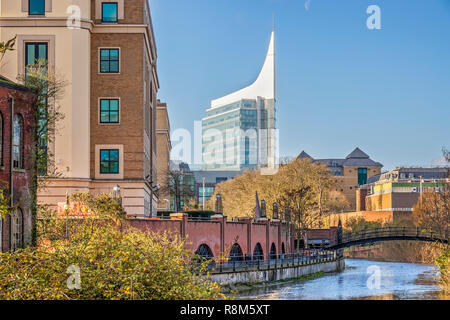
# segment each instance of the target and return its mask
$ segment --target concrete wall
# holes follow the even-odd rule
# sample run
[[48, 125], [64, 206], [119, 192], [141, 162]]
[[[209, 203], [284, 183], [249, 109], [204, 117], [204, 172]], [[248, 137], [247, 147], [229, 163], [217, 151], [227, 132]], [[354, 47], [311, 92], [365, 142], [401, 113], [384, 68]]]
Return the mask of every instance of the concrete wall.
[[326, 262], [309, 265], [285, 268], [281, 269], [271, 270], [253, 271], [233, 272], [211, 275], [211, 281], [218, 283], [220, 285], [225, 285], [241, 283], [259, 283], [263, 282], [276, 281], [299, 278], [299, 277], [320, 272], [330, 273], [328, 272], [337, 272], [343, 270], [345, 266], [344, 258], [336, 261]]

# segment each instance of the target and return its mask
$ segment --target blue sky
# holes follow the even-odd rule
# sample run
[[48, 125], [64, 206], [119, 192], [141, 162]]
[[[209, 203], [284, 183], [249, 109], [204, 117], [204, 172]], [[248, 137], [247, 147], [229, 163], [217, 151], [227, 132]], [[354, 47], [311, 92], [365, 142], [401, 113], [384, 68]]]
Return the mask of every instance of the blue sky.
[[[294, 156], [304, 150], [316, 158], [343, 158], [357, 146], [390, 169], [400, 165], [431, 165], [433, 161], [441, 157], [441, 147], [450, 145], [450, 0], [309, 0], [309, 11], [305, 6], [306, 0], [150, 0], [158, 52], [158, 71], [160, 82], [159, 99], [168, 103], [169, 113], [172, 129], [183, 128], [193, 132], [194, 120], [201, 120], [212, 99], [220, 97], [252, 83], [256, 78], [264, 60], [272, 26], [272, 16], [276, 16], [277, 90], [278, 126], [280, 130], [280, 156]], [[368, 5], [378, 5], [381, 10], [381, 30], [369, 30], [366, 26]]]

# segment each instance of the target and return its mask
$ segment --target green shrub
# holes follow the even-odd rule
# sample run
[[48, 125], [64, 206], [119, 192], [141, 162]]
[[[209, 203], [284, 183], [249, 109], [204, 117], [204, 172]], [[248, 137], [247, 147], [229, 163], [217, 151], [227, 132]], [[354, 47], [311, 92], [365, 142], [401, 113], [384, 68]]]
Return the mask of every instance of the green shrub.
[[[148, 234], [127, 226], [123, 219], [118, 221], [121, 209], [110, 215], [104, 212], [97, 216], [89, 216], [83, 219], [71, 217], [57, 219], [53, 213], [42, 214], [38, 224], [38, 245], [11, 253], [0, 254], [0, 300], [10, 299], [29, 300], [65, 299], [98, 300], [121, 299], [146, 300], [155, 299], [159, 300], [184, 299], [196, 300], [224, 298], [218, 285], [210, 282], [205, 272], [207, 261], [201, 268], [202, 276], [197, 276], [198, 267], [193, 268], [193, 255], [187, 248], [185, 242], [170, 234]], [[90, 204], [100, 211], [110, 205], [105, 195], [90, 199], [84, 195], [75, 197], [79, 200], [83, 197], [83, 202], [100, 201]], [[80, 289], [68, 286], [76, 276], [72, 270], [79, 270]]]
[[440, 267], [441, 279], [441, 285], [445, 293], [450, 293], [450, 250], [448, 250], [436, 260], [436, 264]]

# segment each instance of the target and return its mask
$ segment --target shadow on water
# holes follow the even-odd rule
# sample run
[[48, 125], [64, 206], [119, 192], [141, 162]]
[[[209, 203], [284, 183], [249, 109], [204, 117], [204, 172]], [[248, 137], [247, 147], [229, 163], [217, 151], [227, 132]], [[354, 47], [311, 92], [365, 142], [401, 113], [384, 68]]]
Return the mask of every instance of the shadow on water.
[[292, 281], [257, 287], [237, 295], [235, 299], [278, 300], [348, 300], [352, 299], [359, 300], [406, 300], [413, 299], [428, 300], [449, 299], [443, 295], [438, 285], [439, 272], [436, 266], [390, 262], [382, 262], [354, 259], [347, 259], [345, 270], [339, 273], [332, 273], [326, 274], [321, 277], [310, 280]]

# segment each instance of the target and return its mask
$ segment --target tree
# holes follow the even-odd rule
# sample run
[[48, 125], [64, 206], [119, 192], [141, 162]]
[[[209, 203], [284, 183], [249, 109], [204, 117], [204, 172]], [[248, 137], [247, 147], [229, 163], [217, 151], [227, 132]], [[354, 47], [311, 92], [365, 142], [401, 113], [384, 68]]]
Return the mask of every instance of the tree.
[[178, 169], [171, 169], [166, 176], [168, 180], [163, 182], [160, 189], [162, 192], [169, 193], [172, 199], [174, 199], [175, 211], [179, 211], [183, 210], [183, 205], [190, 203], [191, 199], [195, 196], [195, 181], [193, 173], [190, 171], [182, 167]]
[[27, 66], [24, 74], [18, 76], [18, 80], [21, 82], [35, 94], [33, 103], [34, 109], [34, 124], [32, 129], [33, 133], [31, 158], [30, 161], [33, 165], [31, 175], [32, 178], [30, 191], [31, 197], [31, 203], [32, 245], [36, 245], [36, 221], [38, 208], [37, 197], [37, 193], [39, 188], [44, 186], [47, 179], [60, 176], [54, 165], [54, 156], [48, 148], [49, 143], [52, 143], [58, 128], [58, 123], [65, 117], [60, 111], [59, 101], [64, 94], [64, 90], [67, 83], [61, 76], [55, 74], [52, 68], [50, 68], [46, 60], [38, 59], [34, 65]]
[[60, 218], [50, 211], [45, 214], [46, 219], [40, 220], [38, 246], [0, 255], [0, 300], [191, 300], [220, 299], [225, 298], [217, 284], [210, 281], [206, 268], [210, 261], [203, 261], [199, 268], [195, 259], [199, 257], [192, 254], [185, 242], [176, 235], [168, 233], [160, 234], [149, 234], [128, 226], [119, 202], [110, 195], [105, 194], [94, 197], [88, 194], [77, 194], [73, 196], [73, 202], [80, 202], [87, 206], [92, 214], [80, 219]]
[[15, 50], [14, 47], [17, 35], [15, 37], [5, 42], [0, 42], [0, 65], [5, 55], [8, 51], [12, 51]]
[[327, 167], [321, 164], [315, 163], [308, 159], [296, 159], [281, 167], [275, 175], [262, 175], [257, 171], [247, 171], [231, 180], [223, 182], [216, 186], [215, 193], [208, 202], [208, 207], [214, 207], [213, 202], [217, 193], [222, 194], [224, 214], [230, 217], [256, 217], [255, 194], [257, 192], [260, 200], [264, 199], [268, 206], [268, 217], [272, 218], [272, 204], [276, 202], [282, 213], [285, 207], [290, 207], [291, 220], [299, 229], [316, 228], [324, 225], [325, 214], [334, 211], [333, 202], [339, 201], [343, 195], [335, 191], [336, 187], [336, 182]]
[[[442, 233], [448, 232], [450, 225], [450, 181], [447, 179], [439, 188], [439, 192], [434, 191], [427, 191], [421, 195], [417, 204], [413, 209], [413, 216], [415, 223], [420, 227], [435, 230]], [[449, 151], [444, 148], [443, 150], [443, 154], [446, 160], [450, 163], [450, 156]]]

